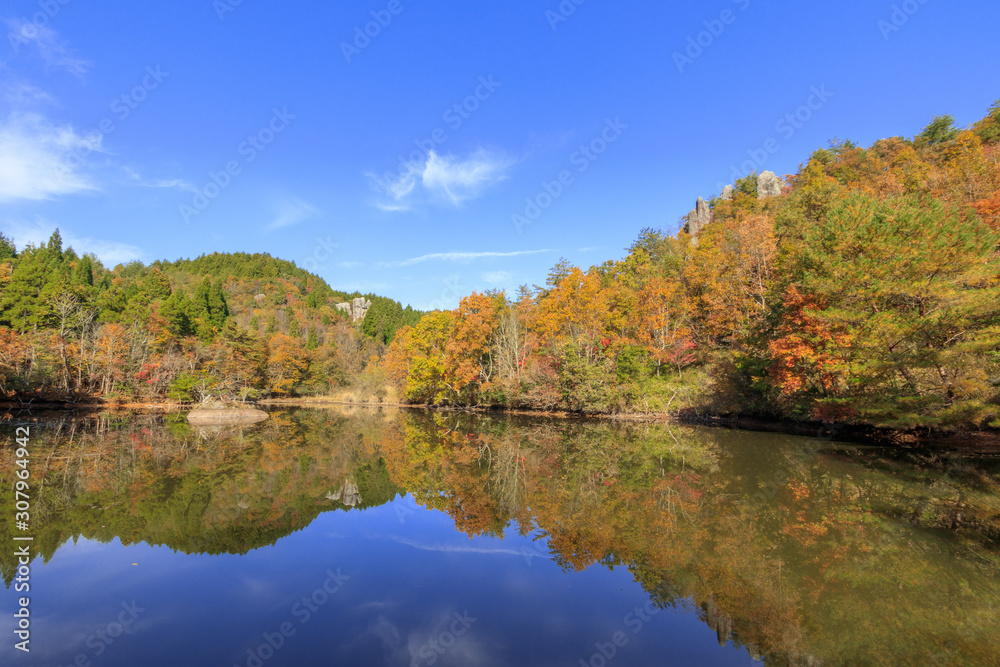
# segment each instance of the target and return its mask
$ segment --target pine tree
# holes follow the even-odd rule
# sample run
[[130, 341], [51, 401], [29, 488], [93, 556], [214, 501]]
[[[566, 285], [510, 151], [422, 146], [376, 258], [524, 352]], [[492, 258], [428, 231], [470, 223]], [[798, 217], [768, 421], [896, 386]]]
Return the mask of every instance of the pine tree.
[[0, 262], [1, 262], [17, 258], [16, 248], [12, 239], [6, 237], [0, 232]]

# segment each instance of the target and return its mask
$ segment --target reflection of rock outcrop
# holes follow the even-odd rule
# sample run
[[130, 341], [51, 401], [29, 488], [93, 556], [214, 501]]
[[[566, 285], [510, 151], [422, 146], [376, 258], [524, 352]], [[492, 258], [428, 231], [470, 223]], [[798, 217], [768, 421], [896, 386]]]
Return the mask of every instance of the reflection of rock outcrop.
[[732, 634], [733, 626], [733, 619], [731, 616], [724, 614], [718, 606], [714, 596], [709, 596], [703, 606], [706, 616], [706, 621], [710, 628], [715, 631], [720, 645], [724, 647]]
[[362, 502], [361, 496], [358, 488], [353, 480], [346, 480], [336, 492], [327, 493], [326, 498], [333, 501], [339, 501], [344, 505], [350, 507], [355, 507]]

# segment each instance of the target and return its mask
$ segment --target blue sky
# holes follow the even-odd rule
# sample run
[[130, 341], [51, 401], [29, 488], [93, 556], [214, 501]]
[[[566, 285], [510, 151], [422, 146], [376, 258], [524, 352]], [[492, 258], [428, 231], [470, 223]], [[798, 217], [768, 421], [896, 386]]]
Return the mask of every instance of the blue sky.
[[460, 296], [476, 290], [540, 283], [560, 256], [587, 267], [620, 256], [644, 226], [673, 230], [698, 196], [709, 196], [750, 166], [786, 174], [835, 136], [866, 145], [884, 136], [917, 134], [936, 114], [951, 113], [962, 126], [979, 119], [1000, 95], [1000, 7], [995, 2], [926, 0], [805, 3], [722, 0], [673, 7], [680, 3], [534, 0], [446, 7], [410, 0], [291, 1], [277, 6], [257, 0], [108, 0], [97, 5], [79, 0], [6, 1], [0, 12], [0, 229], [20, 245], [44, 240], [57, 225], [77, 250], [95, 252], [109, 265], [130, 260], [176, 259], [217, 251], [268, 252], [319, 273], [335, 288], [380, 293], [421, 308], [455, 307]]

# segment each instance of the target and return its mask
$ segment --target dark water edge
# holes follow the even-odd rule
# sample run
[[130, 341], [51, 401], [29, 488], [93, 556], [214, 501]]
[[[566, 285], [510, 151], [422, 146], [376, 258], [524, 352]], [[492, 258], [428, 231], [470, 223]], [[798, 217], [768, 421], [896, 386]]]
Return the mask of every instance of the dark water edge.
[[[321, 398], [267, 400], [248, 404], [265, 410], [325, 409], [344, 410], [398, 410], [428, 413], [498, 415], [514, 418], [560, 419], [586, 422], [665, 423], [797, 436], [849, 443], [924, 448], [930, 450], [950, 450], [989, 455], [1000, 454], [1000, 429], [982, 428], [937, 429], [925, 428], [900, 429], [861, 424], [814, 421], [800, 421], [740, 414], [718, 415], [688, 409], [673, 413], [623, 413], [619, 414], [579, 413], [553, 410], [510, 409], [494, 407], [448, 407], [413, 404], [375, 404], [332, 401]], [[29, 405], [0, 402], [0, 423], [35, 423], [61, 419], [61, 415], [117, 414], [185, 414], [197, 406], [193, 404], [137, 404], [116, 406], [97, 403], [42, 403]]]
[[[111, 413], [35, 414], [40, 515], [32, 569], [39, 583], [37, 639], [48, 643], [50, 664], [67, 664], [82, 652], [97, 664], [248, 664], [247, 646], [288, 620], [297, 631], [266, 664], [432, 664], [522, 664], [597, 664], [613, 650], [609, 664], [993, 664], [1000, 661], [995, 632], [1000, 588], [1000, 462], [990, 455], [665, 424], [461, 413], [330, 408], [325, 410], [272, 410], [272, 420], [254, 428], [195, 429], [177, 415]], [[100, 657], [87, 645], [88, 635], [131, 595], [153, 609]], [[291, 611], [296, 600], [322, 586], [335, 565], [351, 578], [306, 624]], [[467, 610], [476, 619], [445, 654], [426, 646]], [[6, 554], [0, 564], [6, 583], [14, 565]], [[9, 489], [7, 446], [0, 481]], [[26, 664], [0, 645], [5, 662]], [[173, 639], [186, 633], [197, 639], [181, 646]], [[9, 582], [2, 609], [12, 608]]]

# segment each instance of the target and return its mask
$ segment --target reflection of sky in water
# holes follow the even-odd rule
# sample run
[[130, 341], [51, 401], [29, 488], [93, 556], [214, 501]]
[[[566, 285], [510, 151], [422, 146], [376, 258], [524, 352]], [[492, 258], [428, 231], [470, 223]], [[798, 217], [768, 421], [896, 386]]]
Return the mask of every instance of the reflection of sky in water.
[[[68, 665], [82, 652], [95, 667], [120, 665], [132, 667], [257, 665], [246, 652], [264, 643], [263, 633], [278, 633], [283, 622], [291, 622], [295, 632], [263, 665], [581, 665], [621, 631], [628, 640], [608, 665], [753, 665], [745, 650], [719, 646], [716, 635], [690, 608], [660, 611], [635, 634], [637, 623], [625, 617], [649, 598], [624, 567], [611, 572], [597, 565], [583, 572], [564, 572], [549, 559], [535, 556], [544, 544], [511, 532], [507, 539], [470, 538], [456, 531], [450, 516], [416, 507], [409, 497], [372, 510], [324, 513], [306, 528], [244, 556], [195, 556], [140, 544], [124, 547], [119, 541], [105, 545], [85, 540], [64, 545], [47, 566], [36, 560], [32, 568], [33, 650], [28, 660], [6, 640], [0, 650], [3, 664]], [[104, 642], [90, 635], [119, 619], [123, 604], [134, 601], [143, 610], [130, 630], [95, 655]], [[323, 587], [329, 569], [351, 578], [304, 622], [303, 606], [293, 615], [296, 603]], [[2, 594], [5, 610], [15, 607], [13, 587]], [[467, 612], [473, 623], [458, 621]]]

